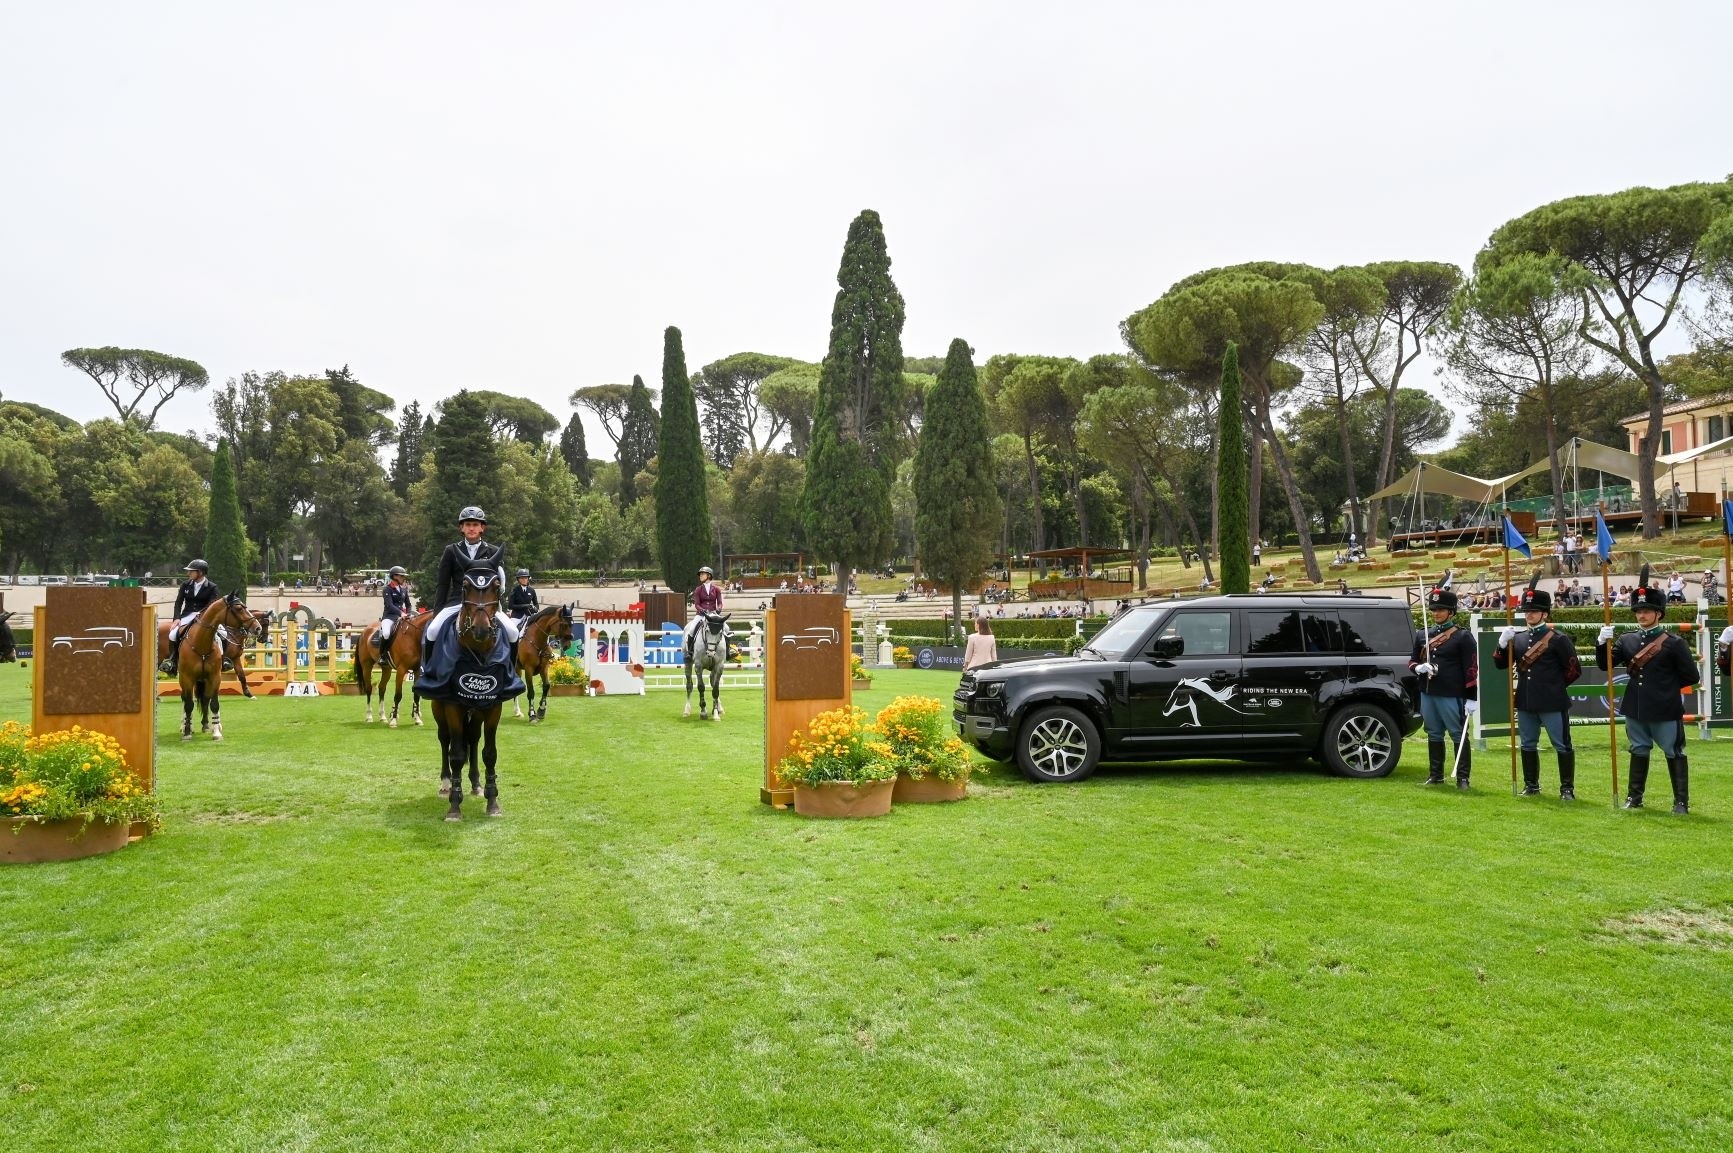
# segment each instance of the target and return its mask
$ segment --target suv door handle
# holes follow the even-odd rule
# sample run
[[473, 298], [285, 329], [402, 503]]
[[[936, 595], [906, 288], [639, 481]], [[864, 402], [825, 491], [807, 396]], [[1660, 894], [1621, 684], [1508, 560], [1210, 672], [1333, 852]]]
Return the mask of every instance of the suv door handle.
[[1327, 675], [1326, 670], [1320, 669], [1309, 669], [1304, 671], [1305, 679], [1314, 680], [1321, 680]]
[[1230, 679], [1235, 675], [1229, 670], [1216, 670], [1211, 673], [1207, 679], [1212, 681]]

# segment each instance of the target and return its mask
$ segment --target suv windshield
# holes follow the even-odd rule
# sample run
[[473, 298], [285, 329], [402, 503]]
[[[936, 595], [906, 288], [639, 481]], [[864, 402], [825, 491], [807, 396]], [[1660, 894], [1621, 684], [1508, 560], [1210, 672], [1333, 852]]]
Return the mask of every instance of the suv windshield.
[[1159, 617], [1166, 613], [1162, 612], [1127, 612], [1111, 621], [1093, 636], [1085, 647], [1094, 652], [1115, 659], [1123, 657]]

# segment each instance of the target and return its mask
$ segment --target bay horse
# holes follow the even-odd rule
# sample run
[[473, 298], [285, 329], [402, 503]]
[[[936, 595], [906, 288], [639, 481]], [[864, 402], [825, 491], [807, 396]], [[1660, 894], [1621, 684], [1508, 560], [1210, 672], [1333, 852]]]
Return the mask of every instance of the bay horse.
[[[497, 759], [496, 734], [503, 707], [499, 702], [485, 708], [435, 699], [430, 702], [441, 748], [441, 794], [448, 797], [449, 805], [445, 821], [462, 821], [463, 769], [467, 762], [472, 794], [485, 794], [487, 816], [501, 816], [495, 767]], [[500, 628], [494, 617], [499, 605], [499, 577], [496, 568], [472, 568], [463, 583], [462, 600], [459, 612], [449, 625], [457, 630], [458, 646], [484, 661], [490, 657], [499, 639]], [[476, 761], [478, 748], [486, 770], [485, 791], [481, 790]]]
[[224, 654], [216, 639], [219, 624], [236, 633], [252, 632], [264, 640], [258, 618], [234, 592], [206, 607], [178, 639], [178, 662], [180, 693], [183, 706], [182, 741], [192, 739], [192, 715], [195, 699], [200, 707], [200, 731], [210, 731], [213, 741], [222, 741], [219, 693]]
[[[723, 713], [720, 697], [721, 679], [726, 665], [728, 637], [726, 624], [731, 614], [703, 613], [693, 641], [691, 652], [684, 660], [685, 685], [687, 697], [683, 716], [689, 716], [696, 669], [701, 719], [721, 720]], [[705, 696], [705, 680], [707, 674], [714, 705], [713, 717]]]
[[[517, 646], [519, 670], [525, 681], [529, 708], [528, 718], [532, 724], [545, 718], [549, 688], [548, 667], [574, 640], [573, 614], [570, 606], [545, 606], [525, 619]], [[541, 690], [539, 707], [535, 699], [533, 678], [539, 676]], [[514, 697], [514, 717], [525, 715], [519, 701]]]
[[[251, 691], [242, 659], [246, 645], [256, 640], [262, 642], [267, 639], [272, 614], [267, 610], [246, 610], [252, 621], [250, 627], [238, 634], [226, 628], [219, 629], [224, 667], [234, 672], [244, 698], [253, 699], [256, 695]], [[168, 633], [175, 623], [172, 619], [158, 623], [158, 659], [159, 665], [169, 654]]]
[[[388, 665], [382, 664], [373, 640], [379, 627], [377, 622], [364, 628], [360, 635], [355, 660], [357, 680], [366, 698], [366, 723], [373, 722], [373, 673], [379, 671], [379, 715], [389, 728], [396, 729], [406, 674], [419, 667], [423, 634], [433, 617], [432, 611], [425, 611], [398, 619], [387, 648]], [[384, 709], [386, 685], [395, 672], [395, 693], [388, 719]], [[420, 698], [412, 695], [412, 721], [421, 726]]]

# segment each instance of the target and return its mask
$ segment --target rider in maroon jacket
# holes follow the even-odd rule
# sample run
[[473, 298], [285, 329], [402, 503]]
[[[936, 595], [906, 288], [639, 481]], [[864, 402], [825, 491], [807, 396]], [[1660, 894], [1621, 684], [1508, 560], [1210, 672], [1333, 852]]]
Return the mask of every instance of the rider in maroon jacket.
[[714, 573], [710, 566], [704, 565], [698, 569], [699, 582], [690, 594], [695, 614], [685, 629], [685, 657], [690, 662], [697, 629], [705, 613], [720, 613], [723, 605], [723, 591], [720, 585], [714, 581]]

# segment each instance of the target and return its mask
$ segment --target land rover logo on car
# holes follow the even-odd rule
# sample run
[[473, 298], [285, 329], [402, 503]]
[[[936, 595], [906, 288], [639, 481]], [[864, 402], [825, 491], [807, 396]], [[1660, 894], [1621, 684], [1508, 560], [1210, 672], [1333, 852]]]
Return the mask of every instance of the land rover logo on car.
[[1403, 738], [1419, 728], [1417, 679], [1408, 670], [1417, 636], [1406, 601], [1390, 597], [1265, 593], [1139, 605], [1114, 617], [1071, 657], [994, 664], [966, 673], [953, 699], [953, 720], [962, 738], [993, 760], [1015, 761], [1026, 777], [1037, 782], [1081, 781], [1101, 763], [1205, 758], [1271, 762], [1317, 761], [1338, 775], [1363, 778], [1387, 777], [1399, 763]]
[[498, 687], [498, 678], [491, 674], [468, 673], [459, 677], [459, 686], [468, 695], [479, 697], [492, 695]]

